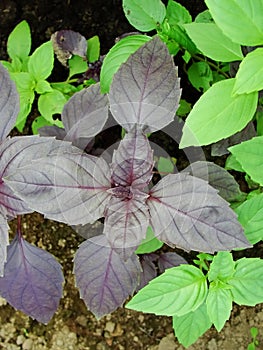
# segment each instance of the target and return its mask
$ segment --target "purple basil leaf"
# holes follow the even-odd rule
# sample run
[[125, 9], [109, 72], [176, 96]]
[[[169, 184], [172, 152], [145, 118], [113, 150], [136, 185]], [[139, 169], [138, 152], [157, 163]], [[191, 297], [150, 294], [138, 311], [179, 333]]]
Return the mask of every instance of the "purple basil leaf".
[[65, 129], [59, 127], [55, 125], [53, 126], [45, 126], [38, 129], [38, 132], [41, 137], [54, 137], [58, 140], [64, 140], [65, 136], [66, 138], [66, 133]]
[[188, 264], [188, 262], [182, 257], [178, 254], [174, 252], [167, 252], [161, 254], [158, 260], [158, 266], [161, 273], [162, 273], [167, 269], [173, 267], [178, 266], [182, 264]]
[[218, 190], [219, 195], [228, 201], [235, 201], [242, 197], [242, 193], [240, 190], [239, 185], [234, 178], [228, 171], [221, 167], [211, 162], [202, 161], [198, 161], [191, 164], [186, 168], [182, 171], [191, 175], [202, 179], [208, 181], [211, 186]]
[[92, 238], [82, 243], [79, 248], [75, 256], [74, 263], [74, 271], [76, 278], [76, 285], [80, 290], [80, 295], [89, 310], [99, 319], [103, 316], [112, 312], [122, 305], [128, 296], [133, 294], [139, 282], [141, 267], [138, 258], [134, 253], [126, 262], [122, 260], [120, 255], [110, 248], [107, 239], [105, 235], [101, 235]]
[[65, 140], [71, 141], [75, 145], [79, 147], [79, 143], [87, 145], [90, 142], [91, 138], [98, 134], [102, 129], [108, 117], [108, 100], [107, 95], [100, 93], [100, 85], [97, 83], [74, 94], [65, 105], [62, 114], [62, 121], [66, 132], [66, 136]]
[[68, 142], [61, 142], [49, 137], [40, 137], [37, 135], [33, 136], [28, 136], [8, 138], [0, 145], [0, 176], [3, 177], [17, 171], [17, 168], [25, 166], [32, 160], [37, 159], [44, 157], [48, 154], [53, 153], [59, 149], [63, 150], [66, 148], [69, 152], [73, 146]]
[[5, 216], [7, 220], [8, 220], [12, 219], [18, 215], [27, 214], [25, 213], [30, 213], [34, 210], [28, 207], [27, 203], [22, 200], [18, 195], [14, 194], [14, 192], [6, 183], [2, 182], [0, 185], [0, 192], [1, 196], [0, 205], [0, 210], [1, 214]]
[[142, 46], [133, 54], [128, 59], [126, 63], [122, 64], [120, 68], [115, 75], [112, 82], [109, 94], [110, 106], [111, 111], [116, 121], [128, 131], [132, 129], [134, 124], [138, 124], [149, 132], [159, 130], [170, 123], [174, 119], [175, 113], [178, 107], [181, 93], [179, 85], [179, 79], [177, 75], [177, 70], [174, 65], [173, 60], [165, 44], [157, 36]]
[[[39, 134], [42, 138], [43, 136], [50, 137], [54, 137], [58, 140], [67, 140], [66, 135], [67, 137], [67, 134], [64, 128], [61, 128], [54, 125], [55, 126], [46, 126], [38, 129]], [[72, 144], [78, 148], [82, 150], [84, 150], [88, 152], [87, 149], [91, 149], [92, 147], [92, 143], [91, 138], [80, 138], [82, 139], [78, 139], [72, 140]]]
[[[41, 138], [38, 136], [25, 136], [21, 137], [8, 138], [0, 144], [0, 176], [2, 179], [14, 173], [16, 173], [18, 168], [30, 164], [31, 160], [40, 158], [45, 156], [51, 152], [55, 152], [56, 148], [63, 149], [66, 147], [73, 147], [68, 143], [64, 143], [58, 142], [58, 146], [53, 138]], [[19, 215], [32, 212], [32, 209], [28, 207], [27, 203], [14, 193], [12, 189], [2, 180], [0, 183], [0, 194], [1, 192], [0, 209], [1, 213], [9, 219], [13, 218], [17, 215]]]
[[9, 243], [8, 235], [8, 231], [9, 227], [8, 226], [7, 221], [1, 213], [0, 216], [0, 277], [2, 277], [4, 273], [4, 265], [6, 261], [7, 255], [7, 247]]
[[131, 132], [127, 133], [116, 151], [114, 151], [112, 162], [112, 176], [111, 180], [113, 184], [117, 185], [125, 186], [129, 186], [133, 185], [134, 188], [145, 188], [150, 181], [152, 177], [152, 170], [154, 162], [153, 159], [153, 152], [150, 146], [149, 142], [147, 138], [142, 132], [139, 128], [134, 128]]
[[0, 62], [0, 126], [1, 124], [0, 131], [0, 141], [4, 140], [7, 136], [13, 127], [14, 127], [19, 110], [19, 96], [14, 82], [10, 79], [8, 71], [7, 71]]
[[56, 53], [57, 58], [63, 65], [67, 66], [67, 61], [72, 55], [77, 55], [81, 57], [86, 58], [87, 48], [87, 43], [86, 38], [79, 33], [71, 30], [60, 30], [51, 35], [51, 39], [53, 44], [55, 55]]
[[[107, 206], [107, 210], [105, 214], [104, 232], [106, 235], [113, 249], [117, 251], [122, 257], [126, 261], [137, 248], [142, 240], [146, 237], [146, 231], [149, 224], [149, 212], [145, 202], [148, 195], [135, 189], [134, 192], [129, 194], [133, 197], [131, 199], [120, 197], [122, 196], [113, 195]], [[125, 187], [121, 187], [120, 190], [125, 190]], [[132, 191], [131, 187], [128, 191]]]
[[[148, 284], [151, 280], [157, 276], [157, 270], [155, 265], [151, 256], [153, 254], [145, 254], [140, 257], [140, 261], [142, 269], [140, 281], [140, 283], [136, 290], [137, 291], [141, 289]], [[158, 257], [157, 254], [156, 257]]]
[[221, 140], [216, 143], [212, 144], [211, 151], [212, 156], [221, 156], [227, 154], [229, 154], [228, 147], [238, 144], [244, 141], [248, 140], [257, 135], [253, 122], [249, 122], [245, 128], [239, 132], [225, 139]]
[[48, 218], [66, 223], [70, 225], [83, 224], [94, 221], [103, 216], [105, 207], [110, 194], [106, 192], [110, 187], [110, 180], [109, 168], [106, 162], [102, 159], [82, 153], [76, 148], [80, 153], [51, 154], [47, 157], [35, 161], [30, 165], [19, 169], [5, 180], [10, 188], [34, 210], [44, 214]]
[[175, 246], [187, 250], [192, 250], [210, 253], [238, 248], [247, 248], [251, 246], [245, 237], [242, 227], [239, 223], [236, 215], [225, 200], [218, 195], [216, 190], [205, 181], [187, 174], [180, 173], [167, 175], [156, 185], [152, 188], [148, 202], [151, 219], [150, 223], [157, 238], [173, 247]]
[[4, 277], [0, 277], [0, 295], [4, 298], [14, 307], [30, 316], [38, 321], [47, 324], [57, 309], [62, 293], [63, 276], [60, 265], [51, 254], [30, 244], [17, 235], [8, 248], [7, 259], [5, 266]]

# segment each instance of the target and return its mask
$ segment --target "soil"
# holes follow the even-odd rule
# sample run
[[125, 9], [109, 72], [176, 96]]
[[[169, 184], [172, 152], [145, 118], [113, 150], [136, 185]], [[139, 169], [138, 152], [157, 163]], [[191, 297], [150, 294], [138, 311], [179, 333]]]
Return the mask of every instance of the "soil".
[[[64, 293], [58, 310], [48, 325], [42, 325], [20, 312], [13, 309], [5, 300], [0, 298], [0, 349], [15, 350], [108, 350], [166, 350], [185, 349], [178, 342], [174, 336], [172, 327], [171, 318], [144, 314], [121, 308], [98, 321], [86, 308], [75, 286], [74, 277], [72, 273], [72, 260], [77, 247], [84, 240], [73, 229], [63, 224], [44, 219], [39, 213], [23, 216], [23, 232], [26, 239], [31, 243], [52, 253], [62, 265], [65, 278]], [[8, 35], [18, 22], [25, 19], [29, 22], [32, 32], [33, 49], [50, 38], [50, 34], [61, 29], [71, 29], [79, 32], [88, 38], [94, 35], [99, 35], [101, 43], [101, 51], [104, 55], [114, 43], [115, 38], [124, 33], [134, 30], [128, 23], [123, 14], [121, 6], [121, 0], [110, 0], [106, 2], [101, 0], [56, 0], [52, 1], [44, 0], [30, 0], [26, 1], [2, 0], [0, 4], [0, 59], [6, 59], [6, 40]], [[259, 349], [263, 349], [263, 336], [262, 332], [263, 314], [263, 306], [260, 304], [253, 308], [234, 306], [230, 319], [220, 333], [213, 328], [206, 332], [189, 350], [245, 350], [251, 340], [250, 329], [253, 325], [259, 329]], [[193, 16], [205, 8], [203, 1], [183, 1], [179, 1], [188, 8]], [[57, 76], [62, 80], [66, 70], [58, 64], [56, 71]], [[182, 78], [182, 84], [185, 84], [187, 93], [192, 98], [197, 96]], [[263, 257], [262, 245], [258, 244], [257, 249], [252, 251], [256, 256]], [[16, 230], [16, 219], [10, 223], [10, 237]], [[187, 260], [191, 262], [191, 254]], [[187, 259], [187, 254], [183, 256]]]

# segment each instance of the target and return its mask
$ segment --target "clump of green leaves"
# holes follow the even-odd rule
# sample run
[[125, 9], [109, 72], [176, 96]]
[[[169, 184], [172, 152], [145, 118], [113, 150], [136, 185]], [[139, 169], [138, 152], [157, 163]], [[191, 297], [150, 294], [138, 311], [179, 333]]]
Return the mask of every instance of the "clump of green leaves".
[[250, 329], [250, 333], [252, 338], [252, 342], [248, 344], [247, 350], [256, 350], [258, 348], [259, 344], [259, 342], [257, 338], [258, 334], [258, 328], [256, 327], [251, 327]]
[[[180, 147], [207, 145], [228, 137], [242, 130], [256, 116], [258, 103], [261, 105], [262, 101], [258, 100], [258, 93], [263, 87], [263, 80], [259, 73], [262, 69], [263, 55], [263, 49], [257, 46], [263, 45], [263, 25], [257, 14], [262, 13], [263, 5], [262, 1], [247, 1], [241, 4], [236, 1], [225, 2], [219, 3], [213, 0], [205, 0], [212, 17], [214, 23], [199, 23], [195, 22], [183, 25], [186, 31], [203, 55], [214, 60], [219, 60], [231, 63], [232, 67], [235, 60], [240, 63], [236, 67], [237, 72], [232, 78], [230, 70], [226, 75], [227, 79], [217, 82], [207, 91], [201, 97], [194, 106], [186, 121], [183, 132], [183, 136], [180, 143]], [[257, 120], [262, 122], [262, 114]]]
[[196, 262], [197, 266], [183, 264], [179, 266], [167, 269], [162, 275], [154, 279], [135, 296], [125, 307], [140, 311], [153, 313], [160, 315], [172, 316], [175, 334], [181, 344], [187, 347], [192, 344], [213, 325], [219, 331], [223, 328], [225, 323], [230, 317], [233, 302], [240, 305], [254, 306], [259, 303], [263, 303], [263, 281], [261, 277], [263, 272], [263, 260], [258, 258], [244, 258], [234, 261], [231, 252], [219, 252], [214, 256], [207, 254], [199, 254]]
[[[77, 55], [69, 55], [69, 75], [66, 81], [55, 83], [47, 80], [51, 76], [54, 66], [54, 53], [52, 41], [50, 40], [40, 45], [31, 55], [31, 33], [28, 23], [24, 20], [18, 24], [10, 34], [7, 43], [7, 50], [10, 60], [1, 62], [8, 70], [13, 81], [15, 81], [20, 98], [20, 108], [15, 127], [22, 132], [36, 96], [38, 97], [37, 105], [40, 116], [36, 118], [32, 126], [34, 134], [38, 128], [45, 125], [55, 125], [59, 127], [63, 126], [61, 121], [56, 118], [55, 114], [61, 114], [63, 108], [68, 99], [76, 92], [80, 90], [85, 86], [90, 85], [93, 81], [84, 82], [81, 84], [73, 84], [78, 82], [78, 78], [71, 79], [74, 75], [86, 72], [88, 69], [88, 62], [93, 62], [99, 59], [99, 42], [98, 37], [94, 37], [88, 40], [86, 46], [88, 49], [84, 53], [85, 57], [80, 57]], [[94, 59], [88, 61], [87, 58]], [[85, 42], [87, 40], [83, 37]]]

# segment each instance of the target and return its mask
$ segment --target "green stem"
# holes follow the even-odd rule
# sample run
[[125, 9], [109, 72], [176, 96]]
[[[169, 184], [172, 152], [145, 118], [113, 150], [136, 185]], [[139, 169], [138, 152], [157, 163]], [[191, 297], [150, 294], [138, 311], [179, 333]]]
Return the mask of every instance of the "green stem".
[[62, 82], [53, 82], [50, 84], [65, 84], [76, 83], [78, 80], [78, 78], [73, 78], [75, 79], [68, 79]]

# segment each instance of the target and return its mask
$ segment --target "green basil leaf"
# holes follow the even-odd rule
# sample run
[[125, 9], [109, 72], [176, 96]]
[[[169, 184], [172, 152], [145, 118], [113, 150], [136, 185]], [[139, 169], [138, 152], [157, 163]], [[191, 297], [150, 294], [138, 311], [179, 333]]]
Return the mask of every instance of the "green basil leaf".
[[49, 77], [52, 71], [54, 63], [54, 55], [52, 43], [51, 41], [48, 41], [37, 48], [30, 57], [28, 63], [28, 70], [34, 77], [36, 81], [43, 80], [44, 80]]
[[96, 35], [91, 38], [87, 40], [87, 59], [89, 63], [95, 62], [95, 61], [99, 60], [100, 54], [100, 44], [99, 37]]
[[157, 168], [159, 172], [164, 174], [165, 176], [168, 173], [173, 173], [174, 171], [174, 164], [171, 158], [159, 157], [157, 165]]
[[240, 164], [245, 172], [250, 176], [252, 180], [258, 183], [263, 187], [263, 164], [262, 160], [263, 148], [263, 136], [258, 136], [249, 140], [228, 148], [228, 149], [234, 156]]
[[205, 300], [207, 293], [207, 287], [206, 278], [200, 269], [191, 265], [180, 265], [180, 266], [168, 269], [161, 275], [153, 280], [145, 287], [138, 292], [126, 306], [128, 308], [144, 312], [155, 313], [156, 315], [181, 316], [196, 310]]
[[171, 25], [187, 23], [191, 23], [192, 22], [192, 18], [188, 10], [183, 6], [175, 1], [171, 0], [169, 0], [168, 3], [166, 11], [166, 18], [168, 19], [168, 23]]
[[254, 306], [259, 303], [263, 303], [263, 277], [262, 279], [263, 271], [263, 260], [259, 258], [243, 258], [236, 261], [236, 265], [235, 267], [236, 271], [232, 279], [227, 282], [232, 286], [231, 292], [233, 296], [233, 301], [240, 305]]
[[233, 93], [237, 94], [250, 93], [254, 91], [258, 91], [263, 89], [263, 81], [262, 77], [263, 73], [263, 48], [257, 48], [257, 49], [247, 54], [247, 55], [243, 60], [240, 65], [236, 77], [236, 82], [234, 86]]
[[211, 13], [216, 23], [227, 36], [236, 43], [243, 45], [253, 46], [263, 44], [263, 23], [262, 18], [263, 8], [263, 4], [262, 0], [204, 0]]
[[146, 238], [142, 240], [141, 244], [140, 245], [136, 250], [135, 253], [138, 254], [145, 254], [153, 252], [157, 250], [163, 246], [163, 242], [159, 241], [155, 236], [153, 231], [151, 227], [149, 226], [147, 229], [146, 234]]
[[123, 0], [123, 9], [126, 17], [130, 24], [138, 30], [145, 32], [150, 31], [156, 28], [158, 24], [162, 23], [165, 17], [166, 9], [163, 3], [159, 0], [143, 0], [145, 1], [137, 0]]
[[39, 80], [36, 85], [35, 89], [38, 94], [42, 94], [47, 92], [51, 92], [53, 90], [49, 83], [45, 80]]
[[224, 326], [225, 322], [229, 319], [231, 313], [232, 307], [232, 295], [230, 289], [218, 288], [214, 288], [210, 286], [206, 302], [207, 306], [207, 312], [210, 318], [210, 319], [219, 333]]
[[217, 280], [224, 281], [222, 282], [226, 281], [233, 276], [235, 270], [235, 264], [233, 260], [231, 252], [223, 251], [222, 252], [218, 252], [216, 256], [215, 255], [211, 264], [210, 263], [210, 268], [208, 274], [208, 278], [210, 282]]
[[243, 203], [235, 210], [238, 215], [239, 222], [240, 222], [244, 229], [245, 234], [250, 243], [254, 244], [258, 242], [263, 239], [263, 224], [262, 226], [263, 218], [263, 194], [259, 194], [252, 197], [251, 199], [247, 200]]
[[31, 47], [31, 36], [29, 24], [24, 20], [18, 24], [9, 35], [7, 43], [7, 50], [8, 54], [11, 59], [18, 58], [22, 61], [29, 55]]
[[189, 68], [187, 72], [188, 76], [189, 79], [192, 85], [199, 91], [204, 90], [202, 91], [207, 91], [210, 87], [213, 81], [213, 75], [209, 65], [205, 62], [194, 62]]
[[207, 313], [207, 307], [205, 303], [204, 303], [195, 310], [195, 311], [188, 313], [182, 316], [173, 316], [173, 326], [175, 334], [179, 341], [184, 347], [188, 347], [192, 344], [209, 329], [213, 325]]
[[61, 114], [64, 106], [66, 102], [67, 101], [65, 97], [61, 92], [57, 90], [54, 90], [41, 95], [40, 96], [38, 100], [38, 109], [42, 116], [48, 121], [53, 124], [54, 124], [53, 115], [56, 114]]
[[208, 90], [206, 91], [196, 103], [186, 119], [186, 122], [183, 129], [183, 135], [180, 144], [180, 148], [191, 146], [196, 146], [207, 145], [228, 137], [242, 130], [253, 117], [257, 107], [258, 95], [256, 92], [234, 96], [232, 93], [235, 82], [235, 79], [227, 79], [216, 83]]
[[214, 23], [195, 23], [185, 24], [184, 27], [187, 33], [200, 51], [205, 55], [216, 61], [229, 62], [243, 59], [243, 56], [240, 45], [234, 42], [224, 34], [218, 26]]
[[77, 74], [83, 73], [88, 70], [88, 65], [86, 61], [84, 61], [82, 57], [75, 55], [73, 57], [68, 60], [69, 68], [69, 78]]

